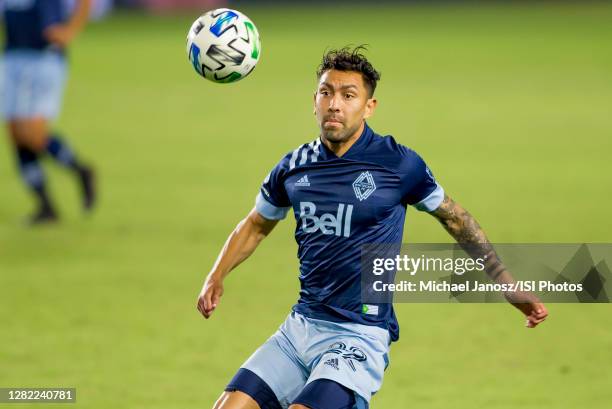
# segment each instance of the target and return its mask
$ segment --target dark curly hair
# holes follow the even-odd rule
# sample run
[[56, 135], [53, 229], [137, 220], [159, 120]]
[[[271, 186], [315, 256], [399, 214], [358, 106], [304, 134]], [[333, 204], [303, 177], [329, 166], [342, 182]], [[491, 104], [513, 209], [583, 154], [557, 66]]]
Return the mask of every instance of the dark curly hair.
[[376, 88], [378, 79], [380, 80], [380, 74], [367, 59], [361, 51], [367, 51], [366, 45], [359, 45], [352, 49], [348, 46], [338, 49], [327, 50], [323, 56], [322, 61], [317, 70], [317, 79], [320, 79], [325, 72], [332, 69], [342, 71], [352, 71], [361, 73], [370, 98], [372, 97]]

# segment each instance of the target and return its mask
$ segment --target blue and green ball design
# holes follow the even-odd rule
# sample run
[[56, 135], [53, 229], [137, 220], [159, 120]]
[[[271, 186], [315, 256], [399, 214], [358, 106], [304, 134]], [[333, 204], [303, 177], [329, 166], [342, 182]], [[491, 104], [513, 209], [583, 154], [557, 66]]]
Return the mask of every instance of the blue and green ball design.
[[254, 23], [243, 14], [235, 10], [227, 9], [217, 9], [208, 12], [199, 17], [192, 25], [187, 35], [187, 53], [192, 66], [197, 73], [207, 79], [217, 83], [228, 83], [235, 82], [244, 78], [252, 72], [260, 58], [261, 52], [261, 47], [259, 34]]

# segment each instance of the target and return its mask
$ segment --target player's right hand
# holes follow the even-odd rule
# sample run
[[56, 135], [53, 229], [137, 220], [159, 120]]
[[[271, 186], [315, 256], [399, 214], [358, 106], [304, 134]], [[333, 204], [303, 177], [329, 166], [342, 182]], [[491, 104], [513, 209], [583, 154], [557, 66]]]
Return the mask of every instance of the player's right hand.
[[45, 30], [44, 34], [47, 40], [52, 43], [62, 48], [66, 48], [74, 38], [77, 32], [67, 24], [57, 24], [49, 27]]
[[210, 277], [207, 278], [203, 287], [198, 297], [197, 304], [197, 308], [203, 316], [207, 319], [211, 316], [213, 312], [219, 303], [220, 298], [223, 294], [223, 286], [222, 281]]

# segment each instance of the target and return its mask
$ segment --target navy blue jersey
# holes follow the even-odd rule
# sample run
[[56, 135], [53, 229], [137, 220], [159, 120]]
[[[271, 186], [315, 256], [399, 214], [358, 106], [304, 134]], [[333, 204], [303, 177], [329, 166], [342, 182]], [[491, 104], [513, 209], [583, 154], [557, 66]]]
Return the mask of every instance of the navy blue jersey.
[[4, 0], [5, 49], [8, 50], [44, 50], [50, 46], [49, 42], [45, 39], [43, 33], [45, 29], [52, 25], [65, 22], [67, 15], [67, 11], [63, 0]]
[[265, 179], [256, 201], [256, 209], [264, 218], [273, 220], [282, 219], [292, 207], [296, 221], [295, 238], [298, 244], [298, 256], [300, 263], [300, 299], [292, 309], [312, 318], [338, 322], [349, 321], [388, 329], [394, 342], [399, 336], [399, 329], [392, 304], [361, 305], [361, 247], [366, 244], [401, 243], [407, 204], [422, 210], [434, 211], [442, 201], [445, 192], [437, 183], [428, 167], [417, 153], [399, 144], [390, 136], [380, 137], [366, 125], [362, 135], [340, 159], [318, 139], [299, 147], [281, 160]]

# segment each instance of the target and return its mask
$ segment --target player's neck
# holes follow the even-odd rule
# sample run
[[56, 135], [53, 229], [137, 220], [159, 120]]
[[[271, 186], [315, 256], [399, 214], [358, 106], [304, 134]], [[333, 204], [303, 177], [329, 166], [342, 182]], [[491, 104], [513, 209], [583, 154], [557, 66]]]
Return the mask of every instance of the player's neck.
[[365, 123], [363, 121], [358, 130], [346, 140], [341, 142], [333, 142], [321, 136], [322, 141], [328, 149], [334, 153], [338, 157], [342, 157], [353, 145], [360, 137], [364, 131]]

